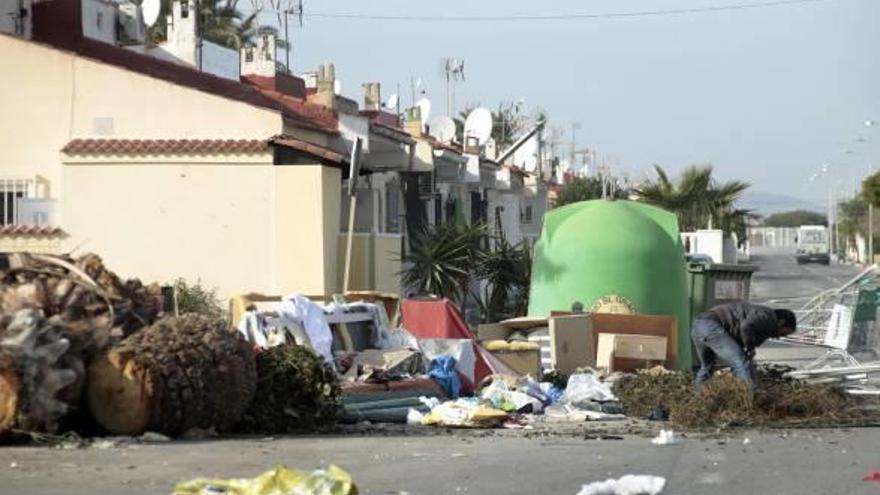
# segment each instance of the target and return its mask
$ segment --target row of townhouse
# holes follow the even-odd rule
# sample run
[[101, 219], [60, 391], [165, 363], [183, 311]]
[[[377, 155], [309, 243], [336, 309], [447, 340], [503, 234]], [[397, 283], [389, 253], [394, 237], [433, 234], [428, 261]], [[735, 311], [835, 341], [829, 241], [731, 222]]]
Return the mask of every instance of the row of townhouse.
[[332, 63], [296, 77], [275, 63], [275, 38], [267, 34], [237, 53], [214, 45], [208, 51], [198, 36], [194, 0], [175, 1], [168, 19], [168, 41], [157, 46], [138, 39], [143, 30], [135, 5], [98, 0], [20, 0], [0, 14], [0, 58], [5, 74], [0, 80], [0, 251], [97, 252], [120, 274], [164, 283], [180, 277], [217, 288], [222, 297], [244, 292], [327, 294], [338, 292], [342, 284], [348, 210], [347, 186], [351, 145], [359, 138], [363, 144], [362, 176], [358, 179], [350, 289], [400, 292], [401, 255], [408, 249], [412, 231], [455, 219], [486, 222], [513, 242], [535, 242], [547, 203], [550, 173], [539, 168], [531, 174], [481, 153], [469, 156], [458, 143], [442, 143], [427, 135], [416, 111], [403, 118], [382, 108], [379, 84], [365, 84], [363, 104], [336, 93], [335, 70]]

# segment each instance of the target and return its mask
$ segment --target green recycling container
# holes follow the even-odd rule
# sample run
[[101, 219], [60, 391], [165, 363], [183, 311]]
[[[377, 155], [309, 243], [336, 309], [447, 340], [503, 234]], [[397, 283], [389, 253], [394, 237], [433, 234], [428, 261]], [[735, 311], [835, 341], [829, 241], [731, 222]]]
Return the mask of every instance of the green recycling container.
[[576, 301], [587, 311], [622, 312], [652, 315], [670, 315], [676, 318], [678, 365], [679, 369], [690, 369], [692, 362], [690, 339], [684, 254], [676, 216], [668, 211], [642, 203], [622, 200], [592, 200], [572, 204], [551, 210], [545, 216], [542, 232], [535, 248], [528, 312], [530, 316], [548, 316], [554, 311], [570, 311]]
[[[750, 297], [750, 287], [751, 277], [758, 267], [754, 265], [740, 264], [726, 264], [699, 262], [694, 262], [687, 265], [687, 285], [689, 296], [688, 310], [690, 324], [701, 313], [717, 305], [731, 302], [748, 301]], [[688, 328], [687, 337], [690, 341], [690, 328]]]

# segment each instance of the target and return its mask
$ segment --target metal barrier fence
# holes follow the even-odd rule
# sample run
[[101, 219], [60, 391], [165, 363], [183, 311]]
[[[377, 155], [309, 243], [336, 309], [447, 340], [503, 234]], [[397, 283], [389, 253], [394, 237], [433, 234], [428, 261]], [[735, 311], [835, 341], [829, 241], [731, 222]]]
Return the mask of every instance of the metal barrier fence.
[[805, 368], [814, 369], [825, 366], [835, 360], [842, 361], [845, 366], [859, 366], [859, 360], [876, 360], [878, 355], [878, 296], [880, 296], [880, 269], [875, 265], [865, 270], [841, 287], [823, 292], [811, 299], [795, 312], [798, 318], [798, 329], [796, 333], [780, 340], [796, 344], [824, 347], [829, 351]]

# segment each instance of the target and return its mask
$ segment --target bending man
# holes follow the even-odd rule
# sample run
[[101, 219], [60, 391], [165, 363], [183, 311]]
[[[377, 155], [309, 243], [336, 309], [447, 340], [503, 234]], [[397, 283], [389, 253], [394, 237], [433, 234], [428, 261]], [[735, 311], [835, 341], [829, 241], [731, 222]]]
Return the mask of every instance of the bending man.
[[716, 306], [699, 315], [696, 319], [692, 331], [692, 338], [701, 366], [695, 378], [695, 386], [699, 389], [706, 380], [710, 379], [717, 357], [731, 367], [736, 377], [745, 382], [752, 388], [755, 384], [755, 379], [753, 362], [756, 348], [771, 338], [779, 338], [794, 333], [796, 326], [796, 318], [792, 311], [785, 309], [774, 309], [761, 305], [739, 302]]

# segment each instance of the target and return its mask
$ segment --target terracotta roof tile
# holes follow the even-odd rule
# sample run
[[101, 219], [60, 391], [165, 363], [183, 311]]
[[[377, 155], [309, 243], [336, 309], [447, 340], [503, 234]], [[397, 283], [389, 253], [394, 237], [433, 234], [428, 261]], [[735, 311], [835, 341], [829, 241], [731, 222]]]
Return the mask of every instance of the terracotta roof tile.
[[402, 130], [376, 122], [372, 122], [370, 126], [371, 131], [379, 135], [392, 140], [411, 145], [415, 143], [415, 139], [413, 138], [407, 133]]
[[0, 228], [0, 236], [41, 236], [45, 237], [66, 236], [66, 234], [61, 228], [52, 226], [40, 225], [2, 225]]
[[70, 155], [95, 154], [173, 155], [224, 154], [254, 154], [268, 151], [267, 142], [262, 140], [229, 139], [225, 140], [215, 139], [74, 139], [67, 143], [61, 151]]
[[347, 163], [349, 158], [328, 148], [310, 143], [294, 137], [282, 134], [270, 138], [269, 142], [272, 144], [291, 148], [314, 156], [337, 164]]

